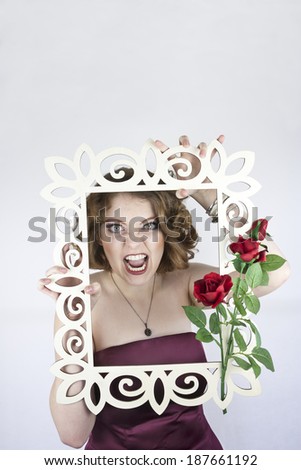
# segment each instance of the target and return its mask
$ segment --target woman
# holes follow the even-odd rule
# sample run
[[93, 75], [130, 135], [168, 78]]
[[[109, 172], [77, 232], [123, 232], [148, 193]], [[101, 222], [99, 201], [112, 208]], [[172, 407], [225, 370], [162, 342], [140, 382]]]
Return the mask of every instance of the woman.
[[[206, 362], [204, 351], [200, 342], [196, 341], [190, 323], [181, 306], [195, 303], [193, 292], [194, 282], [217, 268], [199, 263], [188, 263], [193, 257], [198, 235], [192, 225], [190, 214], [180, 199], [189, 195], [187, 190], [177, 192], [92, 194], [88, 199], [89, 220], [97, 220], [97, 224], [90, 224], [90, 267], [100, 269], [91, 276], [91, 283], [84, 291], [92, 296], [92, 326], [96, 365], [108, 366]], [[53, 418], [63, 443], [75, 447], [81, 447], [87, 442], [86, 449], [195, 449], [215, 450], [223, 448], [205, 418], [202, 406], [184, 407], [171, 402], [163, 414], [158, 416], [148, 404], [129, 410], [119, 410], [107, 404], [97, 417], [86, 408], [84, 401], [66, 405], [58, 404], [55, 397], [60, 380], [56, 378], [52, 388], [50, 401]], [[269, 286], [257, 288], [256, 295], [263, 295], [279, 287], [288, 275], [287, 263], [283, 268], [271, 274]], [[210, 190], [189, 192], [207, 211], [214, 206], [216, 191]], [[40, 279], [40, 289], [53, 297], [58, 295], [47, 289], [48, 278]], [[60, 272], [68, 272], [65, 268], [55, 266], [48, 270], [47, 276]], [[185, 146], [190, 146], [188, 138], [183, 135], [178, 142]], [[80, 384], [72, 384], [70, 395], [78, 391]], [[269, 250], [273, 253], [279, 252], [276, 246], [270, 242]], [[156, 141], [158, 147], [162, 152], [167, 148], [162, 142]], [[200, 144], [200, 156], [204, 155], [204, 144]], [[76, 372], [75, 366], [69, 366], [68, 373]], [[190, 161], [191, 155], [184, 152], [183, 157]], [[57, 319], [55, 329], [61, 327]], [[200, 169], [194, 166], [193, 171], [197, 173]], [[156, 392], [160, 397], [160, 386]], [[205, 382], [199, 386], [205, 388]], [[223, 135], [218, 139], [223, 142]], [[118, 389], [111, 392], [118, 394]]]

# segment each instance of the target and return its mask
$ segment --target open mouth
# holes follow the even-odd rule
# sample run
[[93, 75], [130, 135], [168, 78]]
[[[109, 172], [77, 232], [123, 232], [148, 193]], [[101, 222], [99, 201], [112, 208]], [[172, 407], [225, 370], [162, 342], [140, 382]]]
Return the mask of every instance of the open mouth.
[[133, 274], [140, 274], [146, 271], [148, 259], [148, 256], [144, 254], [137, 254], [133, 255], [127, 255], [124, 259], [125, 266], [127, 270], [127, 271]]

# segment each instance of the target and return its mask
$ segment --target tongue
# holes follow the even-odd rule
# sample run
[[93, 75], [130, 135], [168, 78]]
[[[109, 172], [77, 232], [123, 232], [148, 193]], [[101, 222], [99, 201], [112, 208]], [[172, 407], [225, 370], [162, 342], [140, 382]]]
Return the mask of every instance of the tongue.
[[127, 263], [132, 267], [142, 267], [145, 261], [144, 257], [143, 259], [135, 260], [127, 260]]

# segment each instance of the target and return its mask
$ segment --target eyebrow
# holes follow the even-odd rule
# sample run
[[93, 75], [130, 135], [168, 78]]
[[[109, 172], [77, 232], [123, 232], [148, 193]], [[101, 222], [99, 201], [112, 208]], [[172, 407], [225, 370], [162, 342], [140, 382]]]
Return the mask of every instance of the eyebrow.
[[[116, 222], [125, 223], [125, 222], [124, 218], [108, 217], [109, 218], [105, 218], [104, 223], [111, 222]], [[138, 215], [137, 217], [137, 221], [142, 222], [142, 223], [154, 220], [158, 219], [157, 218], [157, 216], [152, 216], [145, 219], [144, 220], [141, 216], [141, 221]]]
[[124, 219], [121, 218], [121, 219], [116, 218], [112, 217], [107, 217], [109, 218], [105, 218], [104, 223], [109, 222], [121, 222], [121, 223], [125, 222]]

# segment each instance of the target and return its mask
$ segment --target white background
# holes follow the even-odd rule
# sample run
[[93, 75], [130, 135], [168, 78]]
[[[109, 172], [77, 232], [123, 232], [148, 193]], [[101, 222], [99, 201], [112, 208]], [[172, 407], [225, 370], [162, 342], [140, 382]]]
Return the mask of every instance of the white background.
[[44, 169], [44, 157], [55, 155], [71, 158], [79, 145], [85, 141], [97, 152], [111, 146], [126, 146], [138, 151], [148, 137], [158, 138], [174, 146], [181, 134], [187, 133], [195, 145], [204, 140], [210, 141], [222, 132], [226, 135], [225, 147], [228, 153], [240, 150], [253, 150], [257, 154], [253, 175], [264, 187], [253, 200], [259, 207], [259, 216], [273, 216], [269, 229], [291, 263], [292, 277], [282, 288], [262, 300], [262, 308], [257, 321], [265, 344], [274, 358], [276, 373], [264, 371], [261, 377], [263, 393], [257, 398], [235, 397], [225, 417], [213, 402], [205, 406], [209, 421], [226, 449], [301, 449], [300, 424], [300, 273], [300, 246], [298, 228], [300, 189], [300, 86], [301, 4], [296, 0], [1, 0], [0, 78], [1, 82], [1, 172], [1, 332], [0, 445], [2, 449], [66, 449], [59, 440], [49, 412], [48, 397], [52, 379], [49, 368], [53, 361], [52, 330], [54, 304], [36, 290], [37, 280], [52, 263], [53, 242], [30, 243], [28, 221], [35, 216], [47, 217], [49, 206], [38, 193], [50, 181]]

